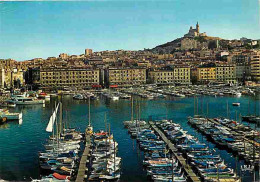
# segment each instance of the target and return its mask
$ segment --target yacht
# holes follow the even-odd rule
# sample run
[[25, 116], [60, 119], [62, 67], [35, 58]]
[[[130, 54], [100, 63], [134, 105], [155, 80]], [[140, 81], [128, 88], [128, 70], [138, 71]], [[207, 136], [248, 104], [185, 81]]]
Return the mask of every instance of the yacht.
[[7, 100], [6, 101], [6, 102], [18, 105], [27, 105], [40, 104], [44, 104], [45, 102], [45, 100], [40, 100], [35, 97], [28, 97], [21, 95], [15, 95], [11, 96], [11, 99]]
[[22, 119], [22, 113], [11, 113], [6, 109], [0, 109], [0, 117], [2, 118], [6, 118], [6, 120], [18, 120]]

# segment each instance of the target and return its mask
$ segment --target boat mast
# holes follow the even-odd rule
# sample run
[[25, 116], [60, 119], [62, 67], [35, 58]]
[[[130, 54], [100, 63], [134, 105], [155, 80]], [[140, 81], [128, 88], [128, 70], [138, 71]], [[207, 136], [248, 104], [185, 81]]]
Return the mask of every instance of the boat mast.
[[196, 114], [195, 100], [196, 102], [195, 97], [194, 95], [194, 97], [194, 117]]
[[202, 96], [200, 102], [201, 100], [201, 114], [203, 117], [203, 98]]
[[[54, 128], [52, 128], [52, 145], [54, 146]], [[53, 122], [53, 117], [51, 116], [52, 123], [52, 127], [53, 127], [54, 121]], [[54, 153], [54, 147], [52, 149]], [[52, 114], [53, 112], [53, 107], [52, 109]], [[55, 104], [56, 106], [56, 101]]]
[[[105, 130], [106, 134], [108, 137], [108, 138], [106, 138], [105, 144], [107, 148], [107, 139], [108, 141], [109, 137], [107, 134], [107, 124], [106, 118], [106, 114], [105, 112], [104, 118], [105, 126]], [[106, 157], [107, 155], [107, 149], [106, 151]]]
[[137, 101], [135, 108], [136, 112], [135, 110], [136, 114], [136, 120], [140, 119], [139, 118], [139, 114], [138, 107], [139, 103]]
[[133, 123], [133, 95], [131, 98], [131, 120]]
[[227, 118], [229, 118], [229, 112], [228, 114], [229, 110], [228, 105], [228, 100], [227, 102]]
[[248, 115], [250, 115], [250, 100], [248, 98]]
[[168, 117], [168, 112], [167, 105], [165, 103], [166, 107], [166, 121]]
[[217, 181], [219, 182], [219, 165], [217, 163]]
[[[53, 153], [54, 151], [54, 128], [52, 128], [52, 133], [53, 147]], [[55, 100], [55, 104], [54, 111], [52, 108], [52, 113], [55, 112], [56, 105], [56, 101]], [[52, 127], [54, 125], [54, 121], [52, 116], [51, 115], [52, 121]]]
[[[56, 135], [57, 145], [59, 149], [59, 129], [57, 119], [56, 122]], [[56, 114], [57, 115], [56, 108], [55, 109], [54, 113], [55, 111], [55, 116]], [[56, 117], [57, 117], [57, 116], [56, 116]]]
[[116, 157], [115, 159], [116, 154], [115, 149], [115, 139], [114, 141], [114, 179], [115, 177], [115, 169], [116, 171], [115, 166], [115, 161]]
[[207, 103], [207, 118], [209, 114], [208, 103], [207, 101]]
[[208, 120], [209, 116], [209, 112], [208, 105], [208, 101], [207, 103], [207, 128], [208, 126], [208, 121], [209, 119]]
[[140, 105], [140, 101], [139, 103], [139, 122], [141, 119], [141, 112]]
[[173, 153], [171, 153], [172, 157], [171, 159], [172, 161], [172, 182], [174, 180], [173, 167]]
[[91, 122], [90, 109], [90, 96], [88, 100], [89, 101], [88, 104], [89, 105], [88, 114], [89, 126], [88, 124], [89, 128], [91, 126]]
[[63, 115], [62, 110], [62, 102], [60, 102], [60, 121], [59, 125], [60, 123], [59, 135], [60, 137], [60, 133], [61, 134], [63, 129], [62, 126], [62, 121], [63, 117], [61, 116]]
[[109, 138], [109, 145], [110, 143], [110, 122], [109, 125], [109, 135], [108, 140]]
[[199, 115], [199, 111], [198, 102], [198, 96], [196, 100], [197, 102], [197, 115]]
[[68, 110], [66, 108], [66, 119], [64, 123], [64, 128], [65, 130], [68, 126]]
[[106, 114], [105, 112], [104, 118], [105, 128], [105, 132], [107, 132], [107, 123]]

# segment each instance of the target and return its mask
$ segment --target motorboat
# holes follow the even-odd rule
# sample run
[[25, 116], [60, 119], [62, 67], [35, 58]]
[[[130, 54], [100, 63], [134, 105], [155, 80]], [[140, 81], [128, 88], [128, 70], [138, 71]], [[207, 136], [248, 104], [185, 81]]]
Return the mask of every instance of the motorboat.
[[45, 100], [50, 99], [50, 95], [44, 92], [40, 92], [42, 93], [38, 94], [38, 98], [43, 99], [47, 99]]
[[232, 103], [233, 106], [240, 106], [240, 103]]
[[45, 100], [41, 100], [36, 98], [37, 97], [28, 97], [21, 95], [12, 95], [10, 99], [6, 100], [6, 102], [18, 105], [29, 105], [40, 104], [44, 104], [45, 102]]
[[18, 120], [22, 119], [22, 113], [10, 113], [9, 110], [5, 109], [0, 109], [0, 117], [2, 118], [6, 118], [6, 120]]

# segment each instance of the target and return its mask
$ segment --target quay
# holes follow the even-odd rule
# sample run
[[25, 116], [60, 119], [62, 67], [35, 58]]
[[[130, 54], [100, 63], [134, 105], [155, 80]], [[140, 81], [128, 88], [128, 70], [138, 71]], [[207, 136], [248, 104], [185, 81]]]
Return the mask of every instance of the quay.
[[89, 156], [91, 143], [91, 136], [86, 130], [86, 139], [85, 148], [83, 154], [82, 154], [78, 170], [78, 172], [75, 182], [81, 182], [85, 181], [84, 178], [85, 178], [85, 174], [87, 162]]
[[186, 163], [185, 159], [181, 156], [177, 155], [177, 151], [178, 151], [174, 146], [170, 140], [168, 140], [168, 139], [165, 135], [154, 123], [155, 122], [150, 121], [149, 123], [154, 131], [159, 134], [159, 135], [163, 141], [167, 144], [169, 148], [172, 152], [176, 158], [180, 163], [182, 166], [184, 170], [187, 175], [188, 179], [193, 182], [201, 182], [200, 178], [194, 173], [190, 165]]

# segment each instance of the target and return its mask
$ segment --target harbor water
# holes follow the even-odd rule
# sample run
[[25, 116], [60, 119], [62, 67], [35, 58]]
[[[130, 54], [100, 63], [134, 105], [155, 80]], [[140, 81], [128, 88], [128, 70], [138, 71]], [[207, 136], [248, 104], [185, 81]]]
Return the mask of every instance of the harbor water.
[[[75, 127], [83, 133], [88, 123], [88, 101], [73, 100], [71, 96], [58, 97], [51, 100], [44, 105], [20, 106], [9, 110], [11, 112], [23, 112], [23, 122], [20, 126], [17, 122], [9, 122], [0, 126], [0, 179], [18, 181], [30, 181], [31, 178], [39, 178], [40, 174], [38, 160], [38, 152], [44, 149], [43, 144], [46, 142], [49, 135], [45, 130], [54, 105], [56, 100], [62, 100], [63, 106], [63, 118], [70, 127]], [[260, 105], [259, 97], [249, 97], [243, 96], [239, 98], [233, 97], [220, 97], [202, 96], [197, 98], [191, 97], [177, 99], [172, 97], [168, 97], [164, 99], [149, 100], [136, 97], [133, 104], [140, 103], [141, 117], [146, 120], [171, 119], [175, 122], [181, 124], [184, 130], [188, 130], [188, 132], [203, 141], [216, 150], [230, 167], [237, 168], [238, 174], [240, 174], [245, 181], [253, 181], [254, 176], [253, 173], [240, 173], [240, 165], [244, 165], [243, 160], [236, 160], [232, 153], [228, 153], [225, 149], [218, 149], [197, 131], [187, 124], [187, 117], [196, 114], [212, 117], [228, 117], [239, 120], [239, 115], [255, 114], [259, 115]], [[114, 101], [99, 97], [100, 99], [91, 101], [91, 120], [94, 130], [105, 129], [104, 115], [107, 114], [107, 121], [111, 126], [111, 131], [119, 145], [119, 149], [118, 156], [122, 157], [121, 181], [146, 181], [146, 172], [142, 169], [143, 154], [138, 148], [135, 140], [131, 138], [126, 129], [124, 129], [123, 121], [131, 118], [131, 100], [122, 100]], [[239, 107], [231, 106], [235, 101], [240, 103]], [[259, 180], [258, 173], [255, 178]], [[138, 108], [134, 106], [134, 111]]]

